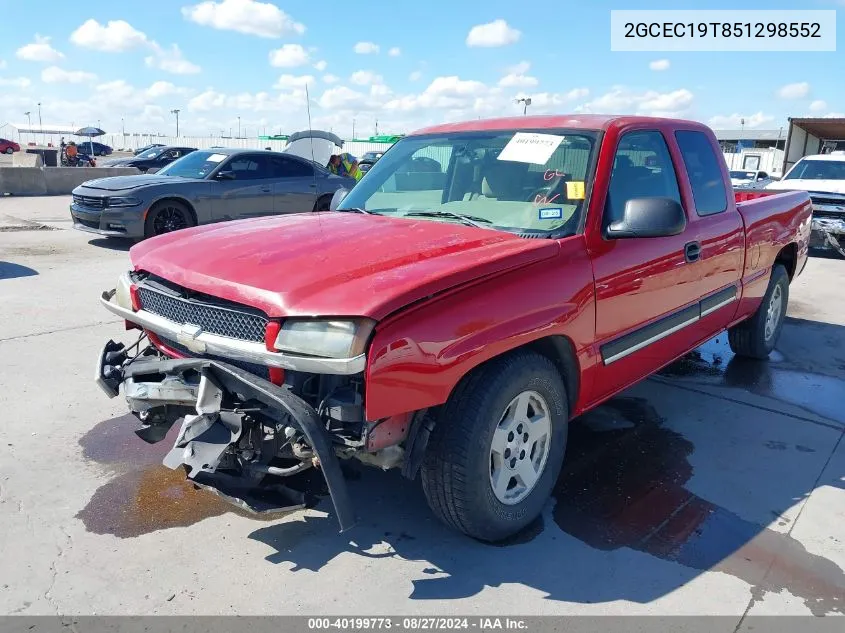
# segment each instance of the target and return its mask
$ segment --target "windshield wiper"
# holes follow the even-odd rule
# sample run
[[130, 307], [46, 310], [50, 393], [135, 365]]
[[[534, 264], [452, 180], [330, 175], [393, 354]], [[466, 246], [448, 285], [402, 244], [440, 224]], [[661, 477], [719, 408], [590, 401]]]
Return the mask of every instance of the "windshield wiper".
[[405, 213], [405, 217], [450, 217], [460, 220], [463, 224], [480, 228], [486, 228], [481, 224], [492, 224], [491, 220], [482, 217], [457, 213], [449, 211], [439, 210], [433, 210], [429, 211], [416, 211]]
[[362, 208], [353, 207], [349, 208], [339, 208], [335, 211], [346, 212], [350, 212], [366, 214], [373, 214], [372, 212]]

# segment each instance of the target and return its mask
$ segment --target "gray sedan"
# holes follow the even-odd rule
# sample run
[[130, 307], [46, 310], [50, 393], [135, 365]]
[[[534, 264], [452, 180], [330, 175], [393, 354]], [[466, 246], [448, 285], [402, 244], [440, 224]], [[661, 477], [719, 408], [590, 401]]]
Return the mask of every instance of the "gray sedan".
[[200, 224], [252, 217], [328, 209], [333, 193], [340, 188], [352, 189], [355, 179], [333, 175], [322, 165], [294, 153], [233, 149], [195, 150], [154, 174], [112, 177], [88, 181], [73, 190], [73, 199], [70, 209], [75, 228], [108, 237], [123, 237], [141, 239]]

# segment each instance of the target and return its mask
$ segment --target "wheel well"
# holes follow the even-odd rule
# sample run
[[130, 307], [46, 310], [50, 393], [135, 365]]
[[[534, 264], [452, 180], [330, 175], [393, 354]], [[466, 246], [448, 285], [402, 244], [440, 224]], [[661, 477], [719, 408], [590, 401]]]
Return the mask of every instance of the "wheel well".
[[777, 255], [773, 264], [782, 264], [786, 269], [791, 282], [796, 271], [797, 261], [797, 248], [795, 244], [791, 243], [784, 247]]
[[546, 357], [554, 363], [563, 377], [566, 388], [570, 416], [573, 412], [578, 398], [580, 386], [580, 371], [573, 343], [567, 337], [559, 335], [546, 337], [533, 341], [518, 349], [530, 349]]
[[169, 196], [158, 200], [149, 208], [152, 209], [162, 203], [169, 201], [177, 202], [184, 205], [192, 215], [193, 221], [196, 226], [198, 224], [198, 220], [195, 209], [193, 207], [186, 199], [180, 197], [174, 196]]

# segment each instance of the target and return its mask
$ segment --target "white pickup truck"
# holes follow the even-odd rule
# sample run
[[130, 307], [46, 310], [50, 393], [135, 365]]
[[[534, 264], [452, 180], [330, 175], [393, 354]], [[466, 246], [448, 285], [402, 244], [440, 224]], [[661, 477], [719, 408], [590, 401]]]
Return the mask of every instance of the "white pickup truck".
[[811, 155], [802, 157], [784, 176], [781, 180], [769, 183], [765, 188], [783, 190], [803, 190], [809, 193], [813, 205], [812, 226], [810, 246], [823, 249], [833, 249], [845, 257], [845, 151], [835, 151], [828, 154]]

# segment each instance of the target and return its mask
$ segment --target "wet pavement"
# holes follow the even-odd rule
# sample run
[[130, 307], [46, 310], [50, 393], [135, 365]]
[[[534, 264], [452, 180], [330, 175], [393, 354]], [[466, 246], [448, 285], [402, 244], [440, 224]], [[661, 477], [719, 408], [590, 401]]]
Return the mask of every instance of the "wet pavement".
[[[0, 355], [0, 461], [0, 611], [24, 613], [322, 613], [724, 614], [739, 620], [749, 613], [845, 613], [845, 442], [845, 299], [831, 290], [845, 272], [837, 261], [813, 260], [791, 294], [790, 315], [776, 353], [765, 363], [734, 358], [723, 334], [572, 424], [564, 468], [542, 517], [509, 542], [493, 546], [472, 541], [445, 528], [431, 516], [418, 483], [358, 465], [345, 471], [360, 521], [353, 531], [339, 536], [329, 500], [322, 496], [313, 508], [281, 517], [247, 515], [160, 464], [171, 443], [146, 444], [132, 433], [137, 426], [120, 399], [109, 400], [90, 382], [91, 353], [107, 339], [125, 336], [122, 325], [101, 316], [84, 297], [95, 297], [125, 267], [125, 251], [97, 248], [84, 236], [60, 230], [0, 234], [0, 259], [32, 272], [0, 280], [0, 292], [12, 298], [0, 304]], [[58, 306], [52, 299], [67, 288], [68, 304]], [[49, 375], [49, 389], [31, 379]], [[26, 318], [33, 302], [45, 308]]]

